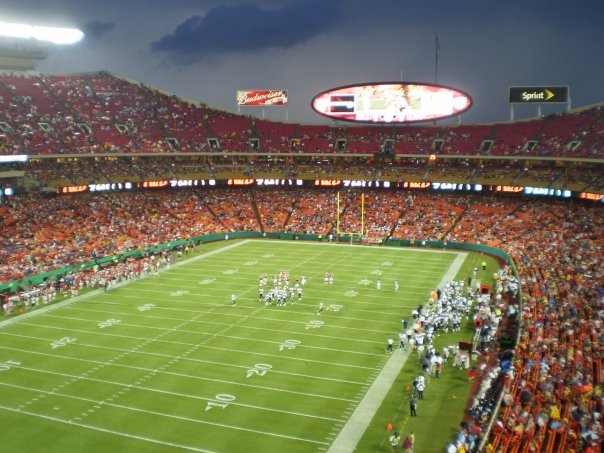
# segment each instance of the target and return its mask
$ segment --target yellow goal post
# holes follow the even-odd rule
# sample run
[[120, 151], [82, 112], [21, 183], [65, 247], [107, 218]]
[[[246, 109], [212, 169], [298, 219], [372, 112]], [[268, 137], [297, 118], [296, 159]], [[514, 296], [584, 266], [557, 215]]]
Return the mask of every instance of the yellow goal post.
[[351, 236], [351, 242], [354, 236], [362, 237], [364, 234], [365, 227], [364, 223], [365, 219], [365, 207], [364, 209], [365, 194], [361, 192], [361, 211], [360, 215], [361, 225], [361, 231], [341, 231], [340, 226], [340, 192], [337, 192], [336, 222], [336, 231], [338, 235], [343, 236]]

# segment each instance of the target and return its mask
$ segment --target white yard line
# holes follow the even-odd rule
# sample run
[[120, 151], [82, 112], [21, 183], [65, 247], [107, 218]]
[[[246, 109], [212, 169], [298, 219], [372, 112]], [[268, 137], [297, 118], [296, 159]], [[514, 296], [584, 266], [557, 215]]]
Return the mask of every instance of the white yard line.
[[79, 423], [58, 418], [31, 412], [20, 409], [9, 408], [8, 406], [0, 405], [0, 409], [43, 419], [78, 427], [89, 429], [91, 430], [105, 433], [143, 441], [161, 445], [168, 447], [173, 447], [191, 451], [206, 453], [214, 453], [213, 451], [185, 445], [162, 441], [143, 436], [135, 435], [123, 432], [116, 431], [82, 423]]
[[[282, 355], [256, 352], [252, 355], [257, 356], [271, 358], [282, 360], [297, 361], [302, 361], [306, 363], [310, 363], [324, 365], [328, 365], [331, 367], [337, 367], [359, 369], [372, 371], [376, 368], [359, 365], [356, 365], [331, 361], [323, 361], [305, 358], [290, 357], [286, 357]], [[231, 348], [214, 347], [205, 345], [203, 348], [224, 352], [228, 352], [250, 355], [251, 353], [247, 350], [242, 350]], [[128, 336], [105, 333], [102, 335], [113, 337], [146, 340], [146, 338]], [[0, 349], [11, 350], [36, 354], [43, 354], [41, 353], [7, 347], [0, 344]], [[165, 356], [167, 355], [147, 352], [143, 353], [147, 355], [157, 355], [160, 357], [172, 357], [171, 355]], [[181, 344], [189, 346], [195, 346], [191, 343], [171, 342], [175, 344]], [[81, 333], [90, 333], [86, 331], [74, 330], [72, 332]], [[40, 339], [35, 337], [22, 336], [22, 337], [34, 339]], [[58, 355], [54, 355], [57, 357], [66, 358], [71, 358]], [[49, 342], [54, 340], [45, 340]]]
[[[173, 318], [166, 316], [142, 315], [132, 313], [104, 310], [97, 310], [79, 307], [66, 307], [67, 310], [82, 311], [82, 312], [106, 314], [118, 316], [139, 317], [146, 319], [150, 319], [169, 320], [179, 322], [184, 321], [180, 318]], [[238, 326], [239, 328], [283, 333], [290, 334], [307, 335], [312, 334], [320, 337], [323, 335], [315, 335], [315, 332], [303, 332], [263, 328], [251, 326]], [[379, 334], [383, 334], [384, 330], [365, 329], [347, 326], [336, 326], [326, 325], [325, 328], [334, 329], [359, 331]], [[284, 324], [291, 324], [304, 326], [308, 324], [308, 321], [295, 321], [255, 316], [256, 319]], [[73, 317], [53, 315], [45, 315], [47, 317], [96, 323], [101, 322], [96, 320]], [[198, 313], [200, 312], [185, 309], [164, 307], [154, 307], [155, 310], [179, 311], [187, 313]], [[222, 326], [229, 326], [232, 324], [201, 320], [197, 320], [195, 324]], [[125, 326], [141, 328], [147, 327], [152, 329], [160, 327], [151, 327], [147, 324], [120, 323], [121, 326]], [[342, 317], [338, 315], [338, 319], [354, 320], [365, 323], [367, 318]], [[360, 341], [373, 343], [373, 341], [342, 337], [332, 337], [324, 335], [327, 338], [340, 338], [343, 340]], [[368, 312], [373, 314], [380, 313], [374, 310], [358, 310]], [[287, 312], [290, 313], [295, 312], [289, 304]], [[380, 321], [385, 324], [392, 325], [393, 321]], [[265, 310], [281, 311], [279, 309], [272, 307]], [[386, 314], [397, 314], [401, 312], [388, 312]], [[329, 314], [323, 317], [330, 320]], [[395, 308], [404, 308], [404, 306], [400, 305]], [[303, 314], [310, 315], [306, 312], [298, 312]], [[311, 307], [316, 308], [314, 305], [306, 304]], [[168, 327], [162, 329], [171, 330]], [[259, 308], [264, 310], [264, 306]], [[407, 308], [416, 308], [411, 306]], [[185, 329], [181, 332], [187, 332]], [[297, 303], [299, 306], [303, 304]], [[194, 333], [200, 332], [190, 331]]]
[[[330, 453], [350, 453], [354, 451], [363, 435], [397, 377], [400, 373], [410, 353], [397, 349], [392, 355], [363, 398], [339, 433], [327, 452]], [[442, 288], [447, 281], [453, 280], [467, 257], [467, 253], [458, 253], [452, 264], [442, 278], [438, 286]]]
[[[409, 354], [397, 350], [388, 360], [373, 382], [329, 449], [330, 452], [349, 452], [353, 451], [367, 427], [402, 368]], [[20, 413], [103, 432], [173, 447], [203, 452], [210, 451], [191, 446], [175, 444], [145, 437], [115, 431], [35, 413], [0, 405], [0, 409]], [[468, 254], [452, 251], [385, 247], [380, 249], [410, 253], [442, 253], [455, 254], [456, 258], [441, 281], [440, 286], [449, 280], [453, 279]], [[83, 295], [60, 302], [5, 321], [0, 322], [0, 328], [5, 326], [91, 297], [100, 293], [99, 289]], [[234, 243], [211, 252], [184, 260], [172, 266], [177, 267], [215, 255], [251, 242], [264, 242], [260, 240], [248, 240]], [[252, 386], [264, 390], [297, 394], [312, 397], [327, 398], [356, 404], [360, 398], [349, 399], [297, 392], [268, 387]], [[81, 376], [73, 378], [109, 383], [144, 390], [202, 399], [203, 398], [134, 385], [99, 380]], [[215, 423], [216, 426], [236, 429], [304, 441], [328, 447], [329, 443], [258, 431]], [[206, 423], [199, 420], [167, 414], [157, 413], [141, 409], [111, 404], [128, 410], [139, 411], [169, 417], [180, 418], [199, 423]], [[296, 242], [272, 241], [273, 244], [293, 244], [323, 246], [344, 246], [348, 244]], [[194, 376], [198, 379], [247, 386], [241, 383], [210, 379]], [[43, 370], [34, 370], [40, 372], [68, 376], [67, 374], [55, 373]], [[373, 246], [355, 245], [356, 248], [369, 248], [376, 250]], [[178, 377], [179, 373], [164, 372]], [[116, 286], [122, 286], [131, 282], [127, 281]], [[159, 370], [149, 370], [155, 373], [163, 372]], [[105, 348], [120, 351], [126, 351], [115, 348]], [[316, 349], [326, 349], [328, 348], [312, 347]], [[306, 415], [304, 414], [292, 413], [292, 415]], [[83, 345], [93, 347], [99, 347], [94, 345]], [[215, 350], [221, 348], [208, 347]], [[356, 351], [340, 351], [354, 353]], [[381, 354], [366, 354], [378, 356]], [[339, 422], [335, 425], [340, 426]]]
[[[164, 302], [173, 305], [159, 306], [155, 307], [162, 310], [181, 311], [189, 311], [184, 307], [189, 305], [195, 308], [204, 307], [213, 307], [218, 308], [226, 306], [225, 302], [204, 303], [197, 300], [191, 301], [184, 298], [179, 299], [179, 300], [155, 297], [154, 301]], [[363, 302], [368, 298], [380, 296], [363, 295], [357, 299], [363, 299], [363, 301], [358, 300], [354, 297], [339, 298], [321, 296], [314, 298], [327, 302], [341, 302], [345, 299], [348, 304], [362, 304], [374, 307], [386, 307], [390, 309], [397, 308], [415, 308], [418, 304], [408, 305], [402, 303], [394, 305], [391, 303], [383, 303]], [[287, 311], [301, 307], [312, 307], [316, 311], [316, 304], [310, 304], [303, 302], [297, 302], [293, 305], [287, 305]], [[126, 299], [138, 299], [146, 302], [150, 298], [146, 296], [138, 296], [130, 294], [120, 294], [120, 297]], [[248, 298], [241, 298], [238, 300], [252, 301], [257, 302], [257, 305], [249, 307], [245, 306], [238, 307], [242, 309], [256, 309], [259, 305], [257, 296]], [[385, 313], [392, 314], [389, 312], [380, 312], [375, 308], [370, 309], [350, 309], [350, 311], [369, 312], [376, 314]], [[101, 305], [130, 306], [127, 304], [107, 303], [103, 302]], [[278, 312], [279, 310], [276, 306], [266, 308], [267, 313], [273, 311]], [[229, 314], [221, 312], [222, 315], [233, 316], [240, 316], [232, 312]], [[384, 321], [376, 320], [375, 323], [391, 323], [388, 321]], [[292, 321], [272, 319], [273, 321], [288, 322], [295, 322]], [[368, 318], [364, 317], [356, 320], [364, 322]], [[422, 301], [425, 295], [425, 290], [421, 294]], [[298, 313], [308, 315], [308, 312], [300, 312]], [[339, 315], [337, 319], [342, 319]], [[356, 318], [347, 318], [353, 320]], [[180, 305], [175, 307], [174, 304]], [[405, 292], [404, 288], [401, 292]], [[392, 294], [395, 294], [393, 290]], [[73, 309], [73, 307], [68, 308]]]
[[[308, 379], [313, 379], [321, 381], [330, 381], [345, 384], [350, 384], [363, 385], [364, 382], [333, 378], [326, 376], [321, 376], [297, 373], [275, 370], [270, 370], [271, 374], [285, 375]], [[180, 359], [193, 362], [247, 370], [251, 369], [249, 365], [238, 365], [234, 363], [221, 362], [188, 357]], [[148, 356], [154, 356], [162, 358], [172, 358], [172, 355], [137, 351], [123, 349], [118, 349], [118, 351], [125, 352], [130, 352], [134, 354], [142, 354]], [[60, 355], [39, 353], [51, 357], [57, 357], [101, 364], [108, 364], [107, 362], [97, 361], [90, 361], [83, 359], [76, 359]], [[180, 346], [194, 346], [197, 344], [162, 340], [155, 340], [157, 342]], [[148, 341], [148, 338], [132, 337], [121, 335], [115, 335], [115, 337]], [[17, 335], [22, 338], [25, 337], [29, 339], [45, 341], [54, 341], [50, 339], [44, 339], [37, 337]], [[21, 352], [28, 352], [15, 348], [11, 348], [0, 345], [0, 349], [20, 351]], [[79, 342], [77, 346], [90, 349], [91, 345]], [[125, 367], [149, 371], [155, 371], [152, 369], [137, 367], [127, 366]], [[73, 330], [73, 332], [95, 334], [94, 332]], [[372, 370], [375, 368], [367, 368]], [[51, 328], [50, 326], [43, 326]], [[17, 334], [10, 334], [14, 336]]]
[[[26, 390], [42, 394], [48, 396], [55, 396], [86, 401], [99, 405], [112, 406], [136, 410], [143, 412], [147, 412], [146, 410], [129, 406], [120, 405], [113, 402], [113, 399], [98, 400], [62, 393], [57, 390], [47, 390], [3, 382], [0, 382], [0, 386], [4, 386]], [[251, 409], [260, 410], [321, 420], [336, 422], [344, 421], [336, 418], [283, 410], [269, 408], [261, 406], [233, 402], [229, 402], [229, 405], [243, 407]], [[203, 401], [214, 401], [215, 399], [180, 393], [153, 389], [154, 392], [167, 394], [171, 396], [175, 396]], [[140, 390], [149, 390], [148, 388], [130, 384], [119, 384], [109, 381], [97, 380], [97, 381], [119, 386], [130, 389], [134, 388]], [[135, 367], [129, 367], [131, 368], [144, 370], [143, 368]], [[17, 408], [22, 410], [22, 405]], [[170, 414], [164, 414], [167, 416]]]
[[[196, 375], [189, 375], [184, 373], [180, 373], [164, 371], [160, 368], [154, 369], [149, 369], [150, 372], [161, 372], [166, 374], [194, 379], [204, 381], [257, 389], [275, 392], [288, 393], [296, 395], [348, 402], [353, 400], [349, 398], [343, 398], [332, 396], [313, 393], [303, 392], [259, 385], [255, 384], [247, 384], [239, 382], [220, 379], [214, 379]], [[132, 352], [133, 350], [83, 344], [79, 345], [91, 348], [95, 348], [119, 352], [124, 354]], [[165, 358], [170, 358], [174, 360], [174, 356], [169, 354], [147, 353], [141, 353], [148, 355]], [[114, 362], [101, 362], [98, 364], [109, 366], [115, 366], [128, 367]], [[32, 368], [31, 370], [37, 371], [48, 374], [63, 375], [62, 373], [54, 373], [44, 370], [37, 370]], [[81, 379], [109, 383], [113, 382], [83, 377]], [[20, 365], [19, 368], [29, 370], [31, 369]], [[64, 376], [72, 377], [70, 374]], [[193, 361], [196, 359], [187, 359]], [[36, 338], [34, 337], [26, 337], [29, 338]], [[0, 346], [1, 349], [6, 349]], [[119, 383], [112, 383], [117, 385]]]
[[[351, 350], [337, 349], [310, 345], [298, 344], [297, 347], [301, 349], [311, 349], [332, 352], [336, 352], [342, 354], [350, 354], [359, 356], [380, 357], [381, 354]], [[283, 340], [278, 340], [278, 341], [258, 339], [236, 336], [229, 336], [228, 338], [232, 340], [241, 340], [249, 342], [266, 343], [279, 346]], [[36, 338], [7, 332], [0, 332], [1, 335], [5, 335], [30, 338]], [[205, 335], [211, 338], [221, 334], [221, 332], [216, 332], [214, 333], [198, 333], [201, 335]], [[155, 329], [165, 331], [161, 334], [171, 333], [177, 329], [159, 328]], [[145, 341], [156, 341], [156, 338], [145, 338]], [[54, 339], [49, 340], [41, 338], [41, 340], [54, 341]], [[95, 345], [86, 345], [92, 347]], [[62, 318], [66, 320], [70, 318]], [[201, 345], [198, 347], [202, 347], [205, 345]], [[76, 317], [71, 319], [77, 319]]]
[[[75, 297], [43, 307], [39, 307], [32, 311], [0, 322], [0, 328], [40, 314], [48, 312], [79, 301], [84, 300], [102, 293], [102, 289], [96, 289], [80, 296]], [[210, 257], [223, 251], [231, 249], [245, 244], [249, 242], [249, 240], [244, 240], [201, 255], [184, 260], [172, 265], [172, 268], [178, 267], [186, 264]], [[132, 282], [141, 280], [149, 277], [148, 275], [137, 279], [124, 281], [111, 288], [120, 287]]]
[[[372, 344], [376, 344], [377, 340], [370, 340], [348, 337], [327, 335], [314, 332], [303, 332], [278, 329], [271, 329], [253, 326], [238, 326], [239, 329], [256, 331], [277, 333], [281, 334], [302, 336], [312, 338], [320, 338], [342, 340], [342, 341]], [[65, 327], [60, 327], [37, 323], [27, 322], [22, 322], [21, 325], [25, 325], [44, 328], [65, 330]], [[121, 322], [120, 327], [128, 327], [141, 328], [147, 330], [152, 330], [157, 328], [146, 325]], [[201, 335], [212, 335], [211, 333], [180, 329], [179, 333], [189, 333]], [[204, 327], [206, 325], [228, 327], [230, 324], [210, 322], [203, 322]], [[389, 332], [374, 330], [362, 329], [362, 331], [376, 334], [381, 336]], [[53, 318], [60, 319], [76, 320], [87, 321], [83, 319], [67, 317], [53, 316]], [[98, 332], [84, 330], [80, 330], [81, 333], [98, 334]], [[161, 340], [161, 342], [172, 343], [171, 341], [165, 340]], [[149, 338], [139, 337], [137, 339], [146, 340]], [[350, 326], [345, 329], [354, 330]], [[185, 343], [177, 342], [177, 344], [187, 344]], [[126, 334], [123, 338], [129, 338]], [[334, 328], [337, 326], [330, 326], [329, 327]], [[344, 328], [339, 325], [338, 328]], [[350, 318], [341, 318], [344, 319], [352, 319]], [[69, 329], [70, 332], [75, 330]]]
[[[247, 432], [285, 439], [299, 441], [321, 445], [327, 445], [327, 443], [310, 439], [257, 430], [237, 426], [205, 421], [188, 417], [180, 416], [152, 411], [144, 410], [132, 407], [104, 402], [99, 402], [99, 404], [121, 408], [126, 410], [171, 418], [190, 422]], [[195, 447], [157, 440], [148, 437], [135, 435], [103, 428], [93, 425], [84, 424], [71, 420], [67, 420], [31, 412], [20, 409], [16, 409], [0, 405], [0, 409], [23, 414], [67, 424], [126, 437], [178, 448], [194, 451], [211, 453], [211, 450], [202, 449]]]

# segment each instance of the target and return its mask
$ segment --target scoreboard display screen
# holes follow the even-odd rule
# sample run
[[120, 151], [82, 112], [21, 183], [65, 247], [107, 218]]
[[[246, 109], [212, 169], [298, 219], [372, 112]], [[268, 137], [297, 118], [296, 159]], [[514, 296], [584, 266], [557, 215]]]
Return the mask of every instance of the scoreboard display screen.
[[458, 115], [468, 110], [472, 104], [472, 100], [469, 95], [461, 91], [441, 85], [416, 83], [412, 82], [384, 82], [380, 83], [359, 84], [340, 87], [325, 91], [315, 96], [310, 104], [314, 111], [324, 116], [340, 120], [364, 123], [382, 123], [389, 124], [433, 121]]

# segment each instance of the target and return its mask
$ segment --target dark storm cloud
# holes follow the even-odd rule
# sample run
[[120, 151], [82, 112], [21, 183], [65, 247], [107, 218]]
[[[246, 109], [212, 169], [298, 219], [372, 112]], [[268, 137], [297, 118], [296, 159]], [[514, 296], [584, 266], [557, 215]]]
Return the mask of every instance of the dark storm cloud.
[[277, 10], [267, 10], [253, 4], [242, 4], [234, 6], [220, 6], [209, 10], [205, 16], [193, 16], [177, 26], [173, 33], [165, 35], [150, 45], [153, 52], [165, 52], [173, 60], [185, 65], [199, 60], [206, 56], [239, 51], [256, 51], [271, 48], [288, 48], [304, 42], [327, 31], [341, 21], [340, 0], [307, 0], [302, 2], [286, 6]]
[[98, 20], [94, 20], [85, 24], [82, 29], [86, 36], [91, 37], [97, 39], [101, 38], [107, 33], [111, 31], [115, 28], [116, 24], [113, 22], [105, 22]]

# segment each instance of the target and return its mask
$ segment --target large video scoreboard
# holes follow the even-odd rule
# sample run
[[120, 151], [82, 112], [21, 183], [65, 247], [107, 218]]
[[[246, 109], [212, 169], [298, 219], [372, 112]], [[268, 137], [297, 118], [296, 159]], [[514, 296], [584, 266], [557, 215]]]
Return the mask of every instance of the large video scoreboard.
[[441, 85], [410, 82], [383, 82], [376, 83], [349, 85], [327, 90], [315, 96], [311, 103], [313, 110], [324, 116], [340, 120], [365, 123], [380, 123], [389, 124], [433, 121], [458, 115], [468, 110], [472, 105], [472, 100], [469, 95], [459, 90]]

